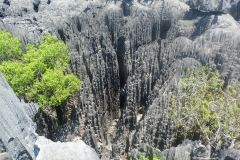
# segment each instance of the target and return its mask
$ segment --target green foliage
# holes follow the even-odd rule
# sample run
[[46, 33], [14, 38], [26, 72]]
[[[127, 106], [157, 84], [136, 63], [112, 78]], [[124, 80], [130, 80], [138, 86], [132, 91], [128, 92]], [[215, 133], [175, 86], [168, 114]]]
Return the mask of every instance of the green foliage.
[[154, 148], [153, 153], [152, 151], [151, 155], [147, 156], [141, 155], [139, 158], [139, 160], [161, 160], [161, 158], [157, 156], [157, 148]]
[[0, 31], [0, 63], [2, 60], [17, 59], [21, 58], [22, 54], [21, 44], [19, 38], [13, 38], [11, 34], [8, 32], [1, 30]]
[[22, 99], [24, 95], [26, 93], [27, 93], [32, 86], [34, 82], [34, 72], [28, 65], [23, 63], [19, 61], [3, 61], [2, 65], [0, 66], [0, 70], [3, 74], [15, 92], [17, 96], [21, 96]]
[[[155, 154], [153, 154], [153, 159], [151, 160], [160, 160], [162, 159]], [[139, 159], [140, 160], [150, 160], [150, 159], [142, 155], [141, 155]]]
[[[38, 103], [42, 109], [47, 106], [58, 106], [66, 100], [70, 95], [75, 93], [76, 91], [80, 90], [80, 81], [77, 77], [72, 74], [67, 74], [66, 69], [70, 60], [67, 47], [64, 43], [58, 40], [57, 37], [47, 34], [43, 39], [43, 40], [38, 48], [31, 44], [27, 44], [27, 53], [23, 55], [21, 51], [18, 59], [11, 59], [7, 58], [0, 66], [0, 69], [12, 87], [16, 94], [16, 95], [29, 101], [33, 101]], [[18, 54], [13, 50], [8, 54], [8, 57], [15, 57], [12, 55]], [[17, 45], [21, 42], [18, 39]], [[7, 38], [13, 39], [11, 36]], [[2, 50], [5, 51], [4, 47]]]
[[39, 102], [43, 106], [48, 106], [46, 105], [53, 106], [58, 106], [72, 94], [76, 91], [77, 88], [79, 88], [79, 80], [73, 75], [72, 74], [64, 75], [62, 71], [60, 70], [55, 70], [47, 69], [45, 73], [42, 76], [42, 77], [41, 81], [38, 81], [34, 83], [32, 89], [26, 94], [28, 99], [32, 99], [35, 101]]
[[178, 126], [178, 135], [186, 137], [190, 135], [194, 136], [198, 134], [200, 139], [206, 142], [211, 142], [216, 141], [219, 137], [218, 135], [220, 131], [227, 135], [234, 137], [238, 137], [240, 130], [240, 120], [239, 116], [240, 112], [240, 108], [239, 95], [236, 90], [238, 86], [237, 85], [233, 86], [229, 85], [223, 90], [223, 81], [220, 77], [218, 73], [213, 72], [210, 68], [204, 66], [198, 70], [193, 67], [189, 69], [184, 79], [180, 83], [178, 88], [172, 91], [171, 106], [171, 110], [169, 111], [170, 117]]

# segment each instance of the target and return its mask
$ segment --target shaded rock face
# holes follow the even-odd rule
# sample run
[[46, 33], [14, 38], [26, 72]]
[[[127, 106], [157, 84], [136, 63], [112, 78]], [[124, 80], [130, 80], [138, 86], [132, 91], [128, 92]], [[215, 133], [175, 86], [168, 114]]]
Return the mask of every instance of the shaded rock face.
[[33, 43], [38, 45], [43, 35], [49, 33], [55, 35], [66, 43], [70, 50], [71, 62], [68, 70], [78, 76], [82, 81], [82, 91], [67, 100], [65, 104], [57, 109], [49, 109], [39, 112], [35, 118], [38, 128], [38, 133], [54, 140], [68, 141], [78, 137], [94, 148], [102, 159], [119, 158], [125, 156], [131, 149], [138, 149], [140, 144], [148, 144], [164, 150], [178, 144], [174, 125], [165, 121], [168, 117], [167, 112], [169, 108], [170, 91], [185, 74], [186, 70], [193, 65], [199, 67], [206, 65], [218, 71], [225, 80], [226, 84], [239, 79], [240, 28], [238, 23], [240, 16], [239, 7], [239, 0], [185, 0], [133, 1], [129, 0], [117, 1], [97, 1], [70, 0], [66, 1], [60, 0], [26, 0], [9, 0], [0, 2], [0, 28], [9, 31], [15, 36], [20, 37], [24, 48], [27, 43]]
[[80, 123], [80, 119], [79, 117], [81, 114], [77, 107], [76, 106], [76, 102], [74, 97], [70, 97], [62, 106], [55, 108], [48, 108], [44, 110], [39, 110], [39, 111], [35, 116], [33, 119], [37, 124], [36, 132], [40, 135], [44, 135], [47, 138], [51, 139], [55, 141], [68, 141], [72, 140], [76, 138], [82, 138], [78, 136], [80, 136], [82, 132], [81, 131], [81, 127], [79, 126], [84, 124]]

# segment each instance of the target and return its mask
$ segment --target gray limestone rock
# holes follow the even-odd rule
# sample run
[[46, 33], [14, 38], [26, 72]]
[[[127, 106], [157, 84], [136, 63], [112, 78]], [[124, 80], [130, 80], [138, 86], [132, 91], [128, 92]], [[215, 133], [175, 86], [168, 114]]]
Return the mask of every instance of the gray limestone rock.
[[47, 139], [44, 137], [39, 136], [37, 141], [36, 142], [34, 148], [36, 156], [37, 154], [36, 160], [88, 160], [86, 159], [93, 160], [99, 160], [98, 156], [93, 148], [90, 147], [86, 145], [83, 141], [79, 140], [78, 140], [74, 142], [62, 142], [64, 143], [58, 142], [51, 142], [53, 141]]
[[226, 149], [228, 150], [224, 150], [220, 152], [219, 156], [218, 156], [220, 160], [239, 160], [240, 158], [240, 150], [238, 149]]
[[36, 135], [35, 130], [35, 126], [31, 119], [28, 117], [24, 109], [23, 105], [20, 101], [15, 95], [13, 91], [4, 78], [0, 72], [0, 108], [1, 106], [0, 115], [0, 139], [3, 145], [6, 147], [7, 151], [12, 158], [17, 160], [24, 159], [32, 159], [33, 156], [34, 158], [33, 146], [37, 138]]
[[0, 159], [3, 160], [12, 160], [11, 156], [8, 154], [6, 146], [4, 145], [1, 139], [0, 140]]
[[199, 10], [205, 12], [215, 12], [228, 13], [230, 9], [232, 4], [238, 2], [238, 0], [189, 0], [188, 2], [189, 6], [193, 9]]
[[[177, 139], [174, 124], [165, 122], [168, 116], [165, 112], [169, 109], [170, 91], [184, 76], [187, 69], [193, 65], [199, 67], [206, 65], [218, 71], [224, 79], [226, 84], [238, 80], [240, 76], [239, 72], [240, 66], [239, 52], [240, 48], [239, 0], [138, 0], [108, 1], [96, 0], [92, 1], [76, 0], [53, 0], [29, 1], [13, 0], [0, 2], [0, 28], [10, 32], [21, 39], [23, 50], [28, 42], [38, 45], [44, 34], [49, 33], [57, 36], [69, 46], [71, 60], [68, 71], [78, 76], [82, 81], [82, 91], [71, 97], [59, 109], [48, 109], [39, 112], [35, 118], [39, 134], [50, 138], [55, 141], [70, 141], [79, 136], [87, 144], [94, 148], [102, 159], [117, 159], [125, 157], [128, 152], [133, 149], [137, 150], [141, 144], [147, 144], [163, 150], [180, 143]], [[35, 111], [33, 107], [28, 113], [32, 116]]]
[[163, 151], [160, 155], [160, 157], [164, 160], [180, 160], [178, 159], [185, 160], [193, 160], [191, 159], [197, 160], [206, 159], [210, 159], [210, 153], [211, 153], [210, 149], [201, 144], [201, 142], [194, 142], [186, 140], [186, 141], [183, 142], [183, 144], [176, 146], [178, 147], [173, 147], [169, 149]]
[[201, 144], [201, 142], [197, 141], [195, 141], [185, 140], [182, 144], [177, 146], [178, 147], [172, 147], [161, 152], [160, 150], [157, 150], [153, 147], [147, 144], [141, 144], [138, 149], [138, 152], [136, 149], [132, 150], [131, 151], [128, 158], [131, 160], [137, 160], [142, 155], [151, 159], [150, 157], [154, 154], [162, 160], [193, 160], [210, 159], [210, 149]]
[[239, 22], [240, 20], [240, 1], [234, 1], [232, 4], [231, 8], [229, 13], [232, 15], [235, 20]]

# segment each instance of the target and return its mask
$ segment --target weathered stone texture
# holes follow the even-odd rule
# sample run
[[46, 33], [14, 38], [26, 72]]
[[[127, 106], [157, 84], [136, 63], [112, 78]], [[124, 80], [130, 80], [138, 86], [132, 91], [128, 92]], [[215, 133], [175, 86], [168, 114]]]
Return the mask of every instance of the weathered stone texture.
[[164, 114], [169, 109], [170, 89], [175, 86], [185, 74], [187, 69], [193, 65], [199, 66], [206, 65], [218, 71], [228, 84], [239, 79], [240, 26], [238, 21], [240, 17], [240, 0], [177, 0], [133, 1], [129, 0], [117, 1], [85, 1], [81, 0], [71, 1], [56, 0], [22, 1], [11, 0], [13, 1], [2, 1], [0, 5], [0, 28], [9, 31], [15, 36], [20, 37], [23, 43], [23, 49], [27, 43], [38, 44], [44, 34], [49, 33], [55, 35], [66, 43], [70, 50], [71, 61], [68, 71], [77, 75], [82, 81], [82, 91], [71, 98], [62, 106], [58, 109], [49, 109], [37, 114], [38, 133], [54, 140], [69, 141], [78, 136], [94, 148], [102, 159], [118, 158], [123, 157], [132, 149], [137, 149], [139, 145], [145, 143], [163, 149], [168, 148], [178, 143], [176, 137], [173, 124], [164, 122], [168, 115]]
[[23, 103], [20, 102], [20, 101], [15, 95], [13, 91], [4, 78], [0, 72], [0, 105], [1, 109], [0, 114], [1, 119], [0, 124], [0, 141], [3, 146], [3, 152], [7, 151], [10, 156], [14, 159], [20, 160], [21, 159], [32, 159], [33, 156], [34, 158], [33, 146], [37, 138], [36, 135], [35, 130], [35, 126], [31, 119], [28, 117], [24, 109]]

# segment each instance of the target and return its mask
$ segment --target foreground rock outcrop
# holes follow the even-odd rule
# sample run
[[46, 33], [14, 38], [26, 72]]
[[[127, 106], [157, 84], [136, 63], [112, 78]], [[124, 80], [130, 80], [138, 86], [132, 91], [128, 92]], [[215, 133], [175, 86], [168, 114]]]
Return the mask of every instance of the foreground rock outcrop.
[[0, 160], [35, 160], [33, 159], [42, 160], [67, 160], [73, 159], [84, 160], [88, 159], [95, 160], [99, 160], [98, 156], [94, 150], [90, 147], [86, 145], [83, 141], [79, 140], [75, 142], [62, 143], [60, 142], [55, 143], [43, 137], [38, 136], [35, 132], [35, 128], [36, 126], [33, 122], [30, 117], [36, 114], [38, 108], [36, 104], [31, 104], [21, 103], [14, 93], [12, 89], [8, 84], [0, 71]]
[[37, 153], [37, 157], [36, 160], [85, 160], [89, 159], [94, 160], [99, 160], [97, 153], [94, 150], [94, 149], [86, 145], [83, 141], [79, 140], [75, 142], [68, 142], [64, 143], [58, 142], [51, 142], [53, 141], [47, 139], [44, 137], [38, 137], [38, 140], [36, 141], [35, 148], [35, 153]]
[[0, 28], [10, 32], [15, 36], [21, 38], [24, 48], [27, 43], [38, 44], [44, 34], [49, 33], [55, 35], [66, 43], [70, 49], [71, 63], [68, 71], [77, 75], [82, 81], [82, 91], [72, 97], [58, 109], [48, 109], [39, 112], [34, 118], [38, 127], [37, 132], [55, 141], [70, 141], [79, 136], [84, 142], [93, 147], [102, 159], [123, 158], [133, 149], [138, 149], [141, 144], [147, 144], [163, 150], [182, 143], [181, 139], [177, 138], [174, 126], [164, 121], [169, 117], [165, 113], [169, 109], [170, 91], [185, 74], [186, 70], [193, 65], [199, 67], [206, 65], [218, 71], [227, 84], [239, 80], [240, 61], [239, 57], [240, 45], [240, 0], [144, 0], [103, 1], [99, 0], [90, 1], [78, 0], [70, 0], [66, 1], [60, 0], [11, 0], [0, 2]]
[[15, 95], [13, 91], [6, 81], [2, 74], [0, 72], [0, 129], [0, 141], [3, 146], [2, 148], [4, 148], [12, 158], [13, 159], [33, 159], [34, 156], [35, 158], [34, 151], [34, 144], [37, 139], [37, 135], [35, 132], [35, 125], [25, 112], [23, 103], [20, 102], [20, 101]]

